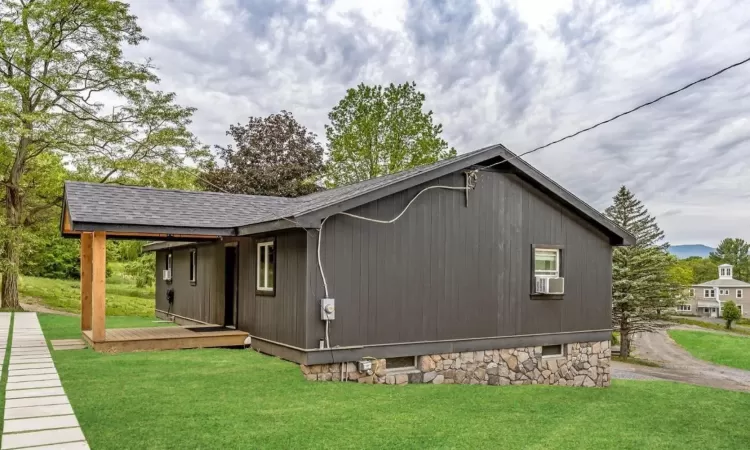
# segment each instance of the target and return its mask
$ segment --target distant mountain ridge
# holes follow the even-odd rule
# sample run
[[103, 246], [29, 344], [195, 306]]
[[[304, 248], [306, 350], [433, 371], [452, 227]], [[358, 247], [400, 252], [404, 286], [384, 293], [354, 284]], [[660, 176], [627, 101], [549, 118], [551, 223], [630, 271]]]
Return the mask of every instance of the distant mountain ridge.
[[708, 255], [716, 249], [700, 244], [695, 244], [693, 245], [680, 245], [670, 246], [668, 250], [670, 253], [681, 259], [687, 258], [692, 256], [696, 256], [704, 258], [710, 256]]

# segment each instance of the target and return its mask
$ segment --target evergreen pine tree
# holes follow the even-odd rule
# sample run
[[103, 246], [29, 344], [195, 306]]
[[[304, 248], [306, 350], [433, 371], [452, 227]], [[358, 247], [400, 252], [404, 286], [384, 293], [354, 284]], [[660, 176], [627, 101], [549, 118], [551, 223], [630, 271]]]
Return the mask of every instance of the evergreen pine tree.
[[668, 243], [664, 241], [664, 234], [645, 207], [626, 187], [622, 186], [613, 198], [613, 205], [607, 208], [605, 213], [608, 218], [637, 238], [634, 246], [616, 248], [613, 253], [613, 302], [612, 315], [614, 328], [619, 330], [621, 335], [621, 355], [625, 357], [629, 356], [632, 337], [636, 332], [652, 332], [659, 326], [657, 321], [662, 310], [674, 306], [680, 299], [680, 293], [683, 288], [671, 282], [669, 274], [670, 260], [667, 251]]

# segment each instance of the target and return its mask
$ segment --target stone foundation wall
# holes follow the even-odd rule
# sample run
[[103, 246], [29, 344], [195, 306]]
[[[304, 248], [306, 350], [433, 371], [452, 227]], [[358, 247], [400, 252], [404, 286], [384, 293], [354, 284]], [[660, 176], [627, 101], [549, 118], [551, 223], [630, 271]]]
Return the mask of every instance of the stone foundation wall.
[[[343, 363], [343, 380], [365, 383], [403, 384], [412, 383], [509, 385], [540, 384], [569, 386], [604, 387], [609, 386], [611, 353], [609, 341], [565, 344], [563, 357], [542, 357], [542, 346], [532, 347], [430, 355], [419, 356], [416, 369], [388, 372], [385, 359], [372, 359], [373, 371], [371, 375], [357, 371], [357, 364], [353, 362]], [[342, 364], [323, 365], [300, 366], [307, 380], [342, 381]]]

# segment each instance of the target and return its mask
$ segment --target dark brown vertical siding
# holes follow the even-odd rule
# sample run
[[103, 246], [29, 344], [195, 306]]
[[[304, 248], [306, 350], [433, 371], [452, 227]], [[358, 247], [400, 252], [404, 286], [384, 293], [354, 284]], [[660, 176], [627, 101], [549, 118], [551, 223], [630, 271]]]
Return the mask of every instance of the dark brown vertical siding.
[[252, 238], [241, 239], [239, 249], [239, 288], [238, 327], [252, 335], [295, 346], [304, 347], [305, 333], [305, 304], [307, 264], [307, 234], [302, 229], [276, 234], [276, 296], [264, 296], [255, 294], [256, 278], [256, 240]]
[[[223, 316], [217, 315], [219, 305], [223, 299], [223, 276], [219, 277], [219, 273], [223, 273], [223, 248], [220, 243], [198, 245], [194, 247], [184, 247], [172, 250], [161, 250], [157, 252], [156, 265], [156, 308], [167, 312], [169, 307], [166, 297], [166, 292], [170, 287], [174, 289], [174, 303], [171, 309], [172, 313], [188, 318], [210, 323], [221, 323]], [[196, 284], [192, 285], [189, 279], [190, 248], [196, 248], [197, 252]], [[166, 256], [170, 251], [173, 255], [172, 259], [173, 269], [171, 285], [162, 280], [162, 272], [166, 267]]]
[[[425, 192], [399, 221], [390, 225], [367, 222], [340, 215], [329, 218], [324, 227], [322, 255], [330, 296], [336, 299], [336, 319], [331, 324], [331, 345], [361, 345], [605, 329], [610, 327], [611, 290], [611, 248], [605, 236], [512, 174], [485, 172], [480, 175], [477, 189], [470, 193], [468, 208], [462, 191], [434, 190]], [[531, 245], [562, 245], [566, 292], [562, 300], [535, 300], [531, 298]], [[318, 303], [324, 293], [315, 255], [317, 239], [306, 237], [308, 290], [305, 305], [307, 312], [305, 347], [315, 347], [323, 334], [323, 323], [319, 320]], [[455, 173], [425, 185], [387, 197], [355, 209], [352, 213], [380, 219], [390, 219], [399, 213], [420, 190], [429, 185], [463, 186], [464, 180], [462, 173]]]

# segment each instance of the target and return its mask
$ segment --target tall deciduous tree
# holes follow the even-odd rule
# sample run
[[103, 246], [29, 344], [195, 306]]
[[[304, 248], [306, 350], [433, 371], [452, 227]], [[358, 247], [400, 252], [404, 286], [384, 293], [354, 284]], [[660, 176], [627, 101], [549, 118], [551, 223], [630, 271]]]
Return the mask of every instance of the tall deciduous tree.
[[456, 151], [441, 137], [442, 125], [433, 123], [433, 111], [423, 112], [425, 95], [417, 90], [416, 84], [412, 82], [398, 85], [391, 84], [386, 87], [361, 84], [355, 89], [349, 89], [345, 96], [329, 114], [330, 124], [325, 127], [328, 146], [327, 184], [334, 186], [344, 185], [434, 162], [455, 155]]
[[233, 193], [290, 197], [296, 197], [318, 191], [317, 182], [322, 173], [323, 147], [317, 142], [315, 133], [310, 132], [293, 117], [292, 113], [285, 111], [276, 114], [272, 114], [267, 117], [250, 117], [247, 125], [231, 125], [227, 135], [232, 136], [235, 146], [217, 147], [223, 165], [210, 164], [207, 169], [200, 184], [207, 190], [219, 190]]
[[[0, 153], [5, 211], [2, 256], [2, 307], [18, 306], [17, 278], [24, 226], [59, 202], [59, 197], [46, 204], [30, 205], [28, 199], [44, 197], [33, 193], [36, 188], [25, 181], [42, 155], [55, 155], [78, 167], [83, 175], [98, 182], [156, 173], [153, 167], [180, 162], [197, 148], [195, 140], [186, 127], [194, 110], [173, 104], [173, 94], [150, 91], [148, 85], [158, 82], [149, 62], [139, 63], [123, 59], [123, 45], [136, 45], [146, 39], [126, 3], [110, 0], [5, 0], [0, 3]], [[60, 192], [62, 184], [53, 187]]]
[[750, 279], [750, 244], [743, 239], [737, 238], [725, 238], [720, 242], [715, 251], [710, 253], [709, 258], [714, 262], [718, 264], [731, 264], [733, 267], [733, 278], [748, 282]]
[[624, 185], [613, 198], [613, 205], [606, 209], [606, 216], [636, 237], [636, 242], [633, 246], [616, 248], [613, 253], [613, 326], [621, 332], [621, 354], [625, 357], [629, 356], [633, 333], [654, 331], [658, 326], [656, 321], [660, 310], [674, 306], [679, 300], [684, 288], [671, 281], [669, 271], [671, 264], [667, 251], [668, 245], [664, 240], [664, 234], [645, 207]]
[[697, 284], [716, 279], [718, 275], [718, 264], [707, 258], [702, 258], [697, 256], [693, 256], [680, 261], [677, 263], [692, 270], [693, 275], [692, 284]]

